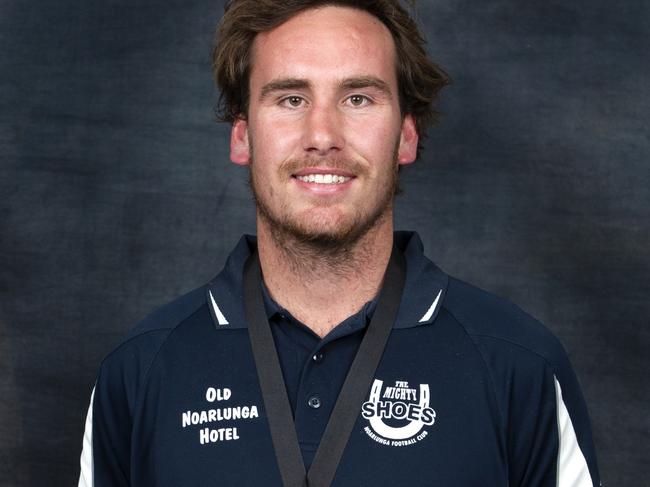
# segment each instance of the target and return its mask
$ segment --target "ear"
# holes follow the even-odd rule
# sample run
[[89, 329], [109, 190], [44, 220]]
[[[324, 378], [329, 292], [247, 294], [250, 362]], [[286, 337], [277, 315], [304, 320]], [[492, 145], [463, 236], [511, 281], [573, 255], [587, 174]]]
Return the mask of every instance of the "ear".
[[398, 150], [397, 159], [398, 164], [403, 165], [413, 163], [417, 156], [417, 149], [419, 138], [413, 116], [408, 113], [403, 119]]
[[230, 150], [230, 158], [233, 163], [240, 165], [248, 165], [250, 162], [250, 154], [248, 130], [248, 125], [246, 120], [245, 120], [239, 118], [234, 121], [231, 129]]

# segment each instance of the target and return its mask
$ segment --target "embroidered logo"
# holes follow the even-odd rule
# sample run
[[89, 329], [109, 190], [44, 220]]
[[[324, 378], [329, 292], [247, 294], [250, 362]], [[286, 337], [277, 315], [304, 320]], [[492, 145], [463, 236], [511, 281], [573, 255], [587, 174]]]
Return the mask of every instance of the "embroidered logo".
[[375, 378], [368, 400], [362, 404], [362, 417], [368, 420], [369, 425], [364, 428], [364, 432], [372, 439], [381, 444], [389, 446], [406, 446], [414, 444], [424, 439], [429, 434], [425, 427], [435, 424], [436, 412], [430, 406], [430, 394], [428, 384], [420, 384], [419, 389], [411, 388], [407, 381], [396, 381], [394, 386], [384, 386], [382, 381]]

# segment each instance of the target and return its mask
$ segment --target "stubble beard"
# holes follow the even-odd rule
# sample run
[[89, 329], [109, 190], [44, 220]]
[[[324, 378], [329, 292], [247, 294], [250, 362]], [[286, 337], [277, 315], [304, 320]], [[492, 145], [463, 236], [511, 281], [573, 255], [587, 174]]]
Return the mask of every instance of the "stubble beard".
[[[286, 204], [276, 210], [268, 205], [258, 188], [261, 183], [256, 180], [253, 169], [254, 159], [251, 146], [251, 163], [249, 173], [249, 182], [255, 202], [258, 215], [268, 229], [277, 247], [282, 250], [289, 262], [296, 264], [316, 261], [326, 263], [332, 271], [341, 266], [342, 259], [357, 250], [360, 241], [370, 232], [392, 216], [393, 201], [398, 189], [398, 172], [396, 163], [380, 198], [371, 208], [359, 207], [355, 213], [330, 229], [319, 228], [318, 222], [303, 221], [300, 217], [291, 214]], [[356, 162], [336, 160], [327, 164], [327, 167], [350, 170], [357, 175], [365, 175], [365, 169]], [[281, 171], [285, 174], [292, 174], [303, 168], [315, 166], [312, 160], [290, 161]], [[391, 161], [396, 161], [398, 144], [395, 145]]]

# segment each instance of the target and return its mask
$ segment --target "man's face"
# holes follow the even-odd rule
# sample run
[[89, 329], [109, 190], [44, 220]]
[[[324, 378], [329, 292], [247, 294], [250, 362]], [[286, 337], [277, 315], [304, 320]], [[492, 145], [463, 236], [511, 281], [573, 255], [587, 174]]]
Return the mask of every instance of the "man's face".
[[392, 203], [396, 185], [398, 165], [414, 162], [418, 138], [412, 117], [400, 114], [394, 42], [388, 29], [375, 17], [361, 10], [341, 7], [324, 7], [303, 12], [273, 30], [258, 35], [254, 43], [250, 87], [250, 100], [247, 120], [237, 120], [233, 126], [231, 141], [231, 159], [237, 164], [250, 164], [251, 180], [260, 219], [273, 228], [307, 241], [342, 242], [356, 239], [377, 223], [392, 215]]

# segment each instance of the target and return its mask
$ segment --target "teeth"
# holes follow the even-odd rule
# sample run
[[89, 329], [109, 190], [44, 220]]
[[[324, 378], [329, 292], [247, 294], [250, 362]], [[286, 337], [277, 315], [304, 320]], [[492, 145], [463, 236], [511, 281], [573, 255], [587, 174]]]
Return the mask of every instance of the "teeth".
[[332, 174], [308, 174], [310, 175], [298, 176], [296, 177], [301, 180], [301, 181], [320, 184], [341, 184], [351, 179], [350, 177], [341, 176]]

